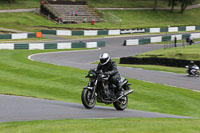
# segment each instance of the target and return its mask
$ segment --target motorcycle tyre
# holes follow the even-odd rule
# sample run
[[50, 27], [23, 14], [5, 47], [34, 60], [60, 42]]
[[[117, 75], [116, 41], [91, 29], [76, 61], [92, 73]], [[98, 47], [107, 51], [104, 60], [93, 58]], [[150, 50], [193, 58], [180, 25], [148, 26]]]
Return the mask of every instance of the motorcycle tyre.
[[88, 97], [90, 97], [88, 95], [89, 91], [91, 96], [92, 92], [92, 91], [87, 89], [83, 89], [81, 97], [82, 101], [82, 105], [83, 104], [85, 108], [90, 109], [92, 109], [96, 104], [96, 99], [95, 95], [93, 99], [92, 98], [93, 101], [90, 105], [89, 101]]
[[[116, 110], [121, 110], [121, 111], [125, 109], [126, 109], [126, 108], [128, 104], [128, 96], [126, 96], [128, 95], [124, 96], [120, 99], [112, 104], [114, 105], [114, 106]], [[123, 98], [127, 99], [124, 101], [126, 102], [122, 104], [120, 101], [120, 100]]]

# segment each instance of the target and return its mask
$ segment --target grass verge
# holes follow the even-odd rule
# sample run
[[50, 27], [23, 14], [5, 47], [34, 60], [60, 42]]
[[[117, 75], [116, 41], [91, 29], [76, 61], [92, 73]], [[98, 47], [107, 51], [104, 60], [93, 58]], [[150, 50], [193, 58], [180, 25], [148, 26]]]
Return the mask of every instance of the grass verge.
[[196, 45], [187, 46], [183, 47], [176, 47], [168, 49], [161, 49], [148, 52], [136, 55], [136, 57], [150, 57], [171, 58], [179, 59], [192, 60], [200, 60], [200, 44], [196, 44]]
[[84, 119], [80, 120], [74, 119], [50, 121], [40, 121], [22, 122], [18, 122], [0, 123], [0, 127], [1, 133], [15, 132], [16, 133], [26, 132], [33, 133], [37, 132], [38, 133], [42, 133], [46, 132], [51, 133], [61, 133], [65, 132], [76, 133], [84, 133], [82, 132], [91, 133], [103, 133], [101, 132], [110, 133], [122, 132], [135, 133], [173, 133], [198, 133], [200, 129], [200, 119], [172, 119], [162, 118], [156, 119], [134, 118], [120, 118], [118, 119]]

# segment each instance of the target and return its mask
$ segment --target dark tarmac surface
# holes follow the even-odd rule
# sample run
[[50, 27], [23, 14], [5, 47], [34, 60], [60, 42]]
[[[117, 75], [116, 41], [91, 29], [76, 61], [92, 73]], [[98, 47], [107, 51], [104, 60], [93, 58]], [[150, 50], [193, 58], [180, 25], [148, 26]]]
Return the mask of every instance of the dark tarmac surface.
[[192, 118], [190, 117], [186, 117], [182, 116], [172, 115], [158, 113], [154, 113], [142, 111], [132, 110], [127, 109], [124, 111], [118, 111], [111, 107], [107, 107], [97, 106], [96, 105], [94, 109], [85, 109], [82, 104], [75, 103], [63, 102], [51, 100], [47, 100], [34, 98], [17, 96], [0, 95], [0, 122], [19, 121], [45, 120], [49, 120], [66, 119], [70, 118], [71, 119], [80, 119], [107, 118], [128, 117], [135, 117], [156, 118]]

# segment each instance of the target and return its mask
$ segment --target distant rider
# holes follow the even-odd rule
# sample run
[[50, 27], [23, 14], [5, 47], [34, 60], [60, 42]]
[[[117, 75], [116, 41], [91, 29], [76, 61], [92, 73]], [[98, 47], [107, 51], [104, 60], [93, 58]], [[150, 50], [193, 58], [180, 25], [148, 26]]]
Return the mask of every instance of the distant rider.
[[117, 86], [119, 94], [119, 96], [123, 95], [123, 89], [120, 84], [120, 80], [121, 78], [117, 68], [117, 66], [115, 62], [116, 61], [111, 60], [111, 59], [108, 53], [103, 53], [102, 55], [101, 53], [99, 57], [100, 61], [100, 62], [97, 67], [97, 71], [101, 70], [105, 73], [103, 74], [110, 75], [109, 82], [110, 82], [115, 85]]
[[198, 66], [193, 62], [195, 61], [190, 61], [190, 65], [189, 63], [187, 72], [189, 75], [193, 75], [191, 71], [195, 66]]

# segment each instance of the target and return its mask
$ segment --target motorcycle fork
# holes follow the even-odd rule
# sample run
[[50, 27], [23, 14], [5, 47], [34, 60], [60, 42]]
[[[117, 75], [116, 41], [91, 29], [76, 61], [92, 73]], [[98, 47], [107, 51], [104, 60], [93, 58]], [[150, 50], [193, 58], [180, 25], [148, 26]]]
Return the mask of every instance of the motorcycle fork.
[[96, 90], [98, 80], [96, 80], [94, 86], [94, 88], [92, 92], [91, 98], [94, 98]]

